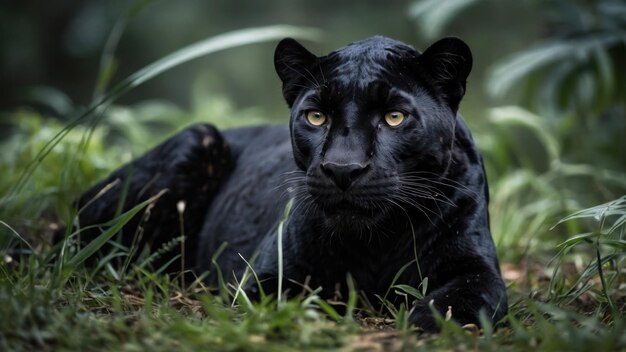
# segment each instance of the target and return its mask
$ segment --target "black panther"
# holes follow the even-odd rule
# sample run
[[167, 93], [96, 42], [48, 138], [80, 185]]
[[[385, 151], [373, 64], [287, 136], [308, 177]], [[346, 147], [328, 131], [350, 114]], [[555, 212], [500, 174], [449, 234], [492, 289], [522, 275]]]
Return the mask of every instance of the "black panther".
[[[426, 295], [410, 312], [410, 322], [429, 332], [438, 329], [431, 308], [461, 324], [478, 323], [481, 309], [496, 323], [507, 311], [507, 297], [489, 227], [487, 182], [481, 157], [458, 110], [472, 65], [471, 49], [458, 38], [443, 38], [421, 53], [404, 43], [379, 36], [354, 43], [319, 58], [292, 39], [282, 39], [275, 51], [275, 68], [282, 82], [282, 92], [291, 112], [289, 125], [261, 126], [219, 131], [207, 123], [191, 126], [112, 174], [80, 197], [79, 226], [106, 222], [115, 216], [119, 203], [126, 209], [167, 189], [147, 210], [124, 227], [122, 239], [123, 244], [149, 245], [154, 251], [181, 235], [180, 205], [185, 204], [183, 216], [185, 267], [198, 274], [208, 272], [207, 282], [239, 280], [250, 262], [265, 293], [277, 293], [279, 257], [278, 232], [280, 227], [283, 277], [282, 287], [286, 294], [297, 295], [305, 287], [322, 289], [320, 295], [325, 298], [347, 298], [347, 275], [367, 300], [376, 306], [394, 283], [419, 287], [427, 282]], [[100, 230], [89, 228], [80, 233], [84, 242], [98, 235]], [[259, 295], [258, 283], [251, 280], [245, 291], [254, 298]], [[387, 299], [398, 304], [403, 300], [391, 290]], [[292, 209], [283, 217], [288, 201]], [[160, 260], [167, 262], [171, 259], [164, 255]]]

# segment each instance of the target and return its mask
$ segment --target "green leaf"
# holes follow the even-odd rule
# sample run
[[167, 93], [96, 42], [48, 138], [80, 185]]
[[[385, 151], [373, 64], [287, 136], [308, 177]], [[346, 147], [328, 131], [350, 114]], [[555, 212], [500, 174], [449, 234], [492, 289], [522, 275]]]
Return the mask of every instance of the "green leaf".
[[619, 228], [625, 225], [626, 223], [626, 213], [623, 215], [615, 221], [611, 228], [608, 230], [607, 234], [611, 234], [617, 230]]
[[563, 242], [558, 245], [557, 244], [557, 248], [561, 248], [566, 249], [570, 248], [578, 244], [583, 243], [587, 243], [591, 242], [596, 239], [599, 235], [598, 233], [594, 232], [589, 232], [591, 233], [586, 233], [577, 235], [570, 238]]
[[491, 122], [500, 125], [513, 125], [524, 126], [531, 130], [542, 143], [544, 146], [548, 155], [550, 162], [555, 162], [559, 160], [560, 151], [558, 142], [553, 134], [551, 134], [549, 129], [545, 122], [541, 117], [530, 112], [529, 111], [517, 106], [505, 106], [503, 107], [494, 108], [489, 111], [489, 118]]
[[448, 0], [444, 1], [438, 0], [423, 0], [414, 2], [409, 11], [410, 16], [416, 20], [416, 22], [424, 36], [430, 39], [439, 36], [444, 27], [461, 11], [479, 1], [477, 0]]
[[621, 217], [616, 221], [622, 224], [626, 219], [622, 219], [625, 214], [626, 216], [626, 195], [612, 201], [586, 209], [581, 210], [574, 213], [561, 219], [555, 226], [570, 220], [582, 218], [594, 218], [597, 222], [610, 216], [617, 215]]
[[[399, 289], [402, 293], [406, 293], [419, 300], [423, 299], [423, 296], [421, 292], [420, 292], [414, 287], [407, 285], [401, 284], [397, 284], [399, 285], [394, 285], [393, 288]], [[400, 293], [397, 290], [396, 293]]]
[[507, 93], [511, 88], [515, 86], [533, 72], [548, 65], [562, 60], [572, 53], [573, 49], [570, 43], [557, 41], [552, 43], [546, 43], [529, 50], [519, 53], [513, 55], [504, 61], [494, 66], [489, 75], [487, 81], [487, 90], [489, 94], [495, 97], [500, 97]]
[[[569, 61], [578, 64], [591, 61], [592, 54], [600, 49], [607, 49], [624, 41], [625, 31], [616, 30], [608, 32], [593, 33], [577, 39], [570, 39], [556, 38], [539, 44], [533, 48], [515, 54], [495, 65], [488, 76], [486, 86], [488, 93], [495, 97], [501, 97], [530, 75], [549, 66], [557, 64], [562, 65]], [[601, 74], [606, 75], [607, 71]]]
[[621, 255], [618, 253], [614, 253], [606, 256], [602, 257], [600, 261], [596, 261], [590, 262], [574, 284], [571, 286], [574, 288], [578, 287], [583, 283], [587, 283], [594, 276], [598, 274], [600, 267], [614, 260]]
[[624, 240], [602, 239], [601, 244], [609, 246], [622, 251], [626, 253], [626, 240]]
[[341, 321], [343, 317], [328, 303], [321, 299], [317, 299], [316, 302], [322, 310], [323, 311], [332, 319], [336, 321]]

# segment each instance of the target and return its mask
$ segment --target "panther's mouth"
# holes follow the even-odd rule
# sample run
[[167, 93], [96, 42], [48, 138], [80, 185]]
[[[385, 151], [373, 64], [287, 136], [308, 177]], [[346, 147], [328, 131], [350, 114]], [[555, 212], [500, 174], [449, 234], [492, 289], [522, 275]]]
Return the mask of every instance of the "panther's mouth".
[[367, 208], [345, 199], [340, 201], [333, 204], [325, 205], [324, 210], [329, 213], [343, 214], [347, 216], [367, 216], [372, 212], [371, 209]]
[[324, 214], [324, 221], [325, 227], [333, 232], [337, 232], [345, 234], [361, 234], [372, 231], [372, 229], [376, 228], [377, 224], [381, 222], [385, 214], [372, 208], [366, 208], [347, 201], [341, 201], [332, 205], [328, 204], [322, 209]]
[[387, 210], [391, 208], [388, 204], [387, 197], [391, 192], [384, 177], [380, 177], [372, 179], [362, 179], [343, 191], [334, 186], [329, 180], [314, 173], [309, 173], [307, 179], [307, 188], [311, 198], [323, 215], [328, 226], [350, 232], [354, 230], [360, 231], [364, 228], [369, 228], [383, 220], [388, 215]]
[[384, 215], [380, 211], [373, 208], [344, 199], [333, 203], [326, 203], [321, 206], [323, 212], [328, 220], [337, 226], [346, 227], [344, 226], [355, 227], [368, 226], [377, 221]]

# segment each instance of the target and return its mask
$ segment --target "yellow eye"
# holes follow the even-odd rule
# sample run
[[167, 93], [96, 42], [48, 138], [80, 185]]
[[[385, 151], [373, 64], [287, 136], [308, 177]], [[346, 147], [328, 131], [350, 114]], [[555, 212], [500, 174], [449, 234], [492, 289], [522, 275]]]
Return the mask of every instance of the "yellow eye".
[[392, 127], [394, 127], [399, 125], [405, 120], [405, 116], [402, 112], [396, 111], [392, 111], [385, 114], [385, 120], [388, 125]]
[[315, 126], [320, 126], [324, 124], [327, 120], [327, 118], [325, 114], [319, 111], [309, 111], [307, 114], [307, 119], [309, 123]]

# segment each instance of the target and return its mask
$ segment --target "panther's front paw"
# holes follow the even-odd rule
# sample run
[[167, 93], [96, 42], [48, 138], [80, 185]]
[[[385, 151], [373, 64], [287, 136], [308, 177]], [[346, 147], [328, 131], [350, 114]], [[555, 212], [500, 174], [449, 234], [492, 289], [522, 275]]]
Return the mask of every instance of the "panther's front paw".
[[427, 305], [418, 305], [409, 317], [409, 323], [414, 326], [426, 332], [431, 333], [438, 332], [440, 328], [429, 306]]

